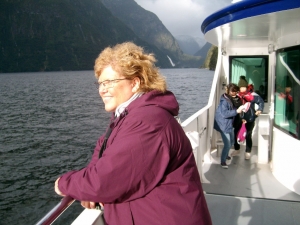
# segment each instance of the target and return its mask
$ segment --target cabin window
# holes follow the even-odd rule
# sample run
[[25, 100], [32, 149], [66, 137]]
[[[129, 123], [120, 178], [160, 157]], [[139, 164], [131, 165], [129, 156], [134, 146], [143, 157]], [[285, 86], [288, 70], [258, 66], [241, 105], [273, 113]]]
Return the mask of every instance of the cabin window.
[[267, 93], [268, 87], [268, 56], [231, 56], [229, 57], [230, 65], [230, 82], [237, 84], [239, 80], [240, 76], [245, 76], [247, 81], [248, 81], [248, 84], [253, 84], [255, 92], [261, 96], [264, 100], [266, 103], [267, 101], [267, 97], [268, 97]]
[[275, 100], [274, 109], [274, 118], [275, 126], [296, 138], [299, 139], [299, 121], [300, 91], [300, 46], [290, 47], [292, 48], [281, 49], [276, 52], [276, 70], [275, 87], [274, 102]]

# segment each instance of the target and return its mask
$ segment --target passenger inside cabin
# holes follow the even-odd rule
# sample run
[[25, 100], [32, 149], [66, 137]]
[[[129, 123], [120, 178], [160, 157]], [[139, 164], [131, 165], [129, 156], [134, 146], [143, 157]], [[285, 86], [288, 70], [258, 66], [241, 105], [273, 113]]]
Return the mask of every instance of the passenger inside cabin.
[[265, 86], [264, 85], [260, 85], [258, 90], [254, 91], [260, 96], [262, 96], [260, 97], [264, 100], [266, 100]]
[[298, 127], [297, 117], [297, 115], [295, 119], [294, 110], [294, 100], [292, 90], [292, 82], [289, 76], [285, 76], [283, 82], [285, 85], [281, 90], [279, 94], [277, 104], [280, 105], [281, 103], [283, 110], [283, 114], [284, 116], [283, 121], [285, 121], [288, 126], [287, 129], [291, 135], [297, 138], [298, 136], [297, 125]]
[[165, 224], [180, 225], [184, 224], [211, 225], [212, 223], [202, 188], [198, 171], [190, 142], [181, 126], [174, 117], [179, 114], [179, 105], [173, 93], [167, 90], [166, 80], [160, 73], [158, 68], [154, 64], [156, 60], [153, 54], [146, 53], [143, 49], [130, 41], [113, 47], [108, 47], [102, 51], [96, 60], [94, 68], [97, 81], [96, 85], [105, 106], [105, 110], [112, 114], [107, 132], [98, 139], [92, 158], [88, 165], [83, 169], [70, 171], [60, 176], [55, 183], [55, 192], [62, 196], [70, 196], [81, 202], [82, 207], [91, 209], [96, 208], [97, 204], [104, 205], [104, 217], [107, 224], [119, 225], [134, 224], [145, 224], [160, 225]]

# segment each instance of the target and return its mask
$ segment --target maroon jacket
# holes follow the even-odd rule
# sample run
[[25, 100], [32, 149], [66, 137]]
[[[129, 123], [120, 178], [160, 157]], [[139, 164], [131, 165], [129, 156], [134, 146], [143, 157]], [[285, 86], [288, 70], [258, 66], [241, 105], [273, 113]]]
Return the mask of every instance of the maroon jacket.
[[112, 225], [138, 225], [143, 224], [156, 225], [183, 225], [208, 225], [212, 224], [192, 150], [191, 145], [182, 128], [173, 116], [178, 115], [179, 107], [175, 97], [171, 92], [162, 94], [155, 91], [151, 91], [132, 102], [124, 112], [111, 125], [113, 130], [109, 138], [102, 158], [98, 159], [99, 150], [103, 141], [103, 136], [99, 138], [91, 161], [88, 166], [79, 171], [71, 171], [63, 175], [59, 181], [59, 188], [61, 192], [78, 200], [98, 202], [104, 203], [104, 213], [107, 224]]

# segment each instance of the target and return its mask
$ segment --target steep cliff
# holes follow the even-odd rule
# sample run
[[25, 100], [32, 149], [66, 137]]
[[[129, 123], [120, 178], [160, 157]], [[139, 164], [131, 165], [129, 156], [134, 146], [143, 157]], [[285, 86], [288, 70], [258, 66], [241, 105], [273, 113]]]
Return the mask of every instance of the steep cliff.
[[158, 60], [157, 65], [163, 68], [171, 66], [166, 54], [153, 45], [141, 39], [129, 28], [125, 25], [117, 18], [98, 0], [22, 0], [17, 1], [3, 0], [0, 3], [0, 72], [23, 72], [71, 70], [89, 70], [93, 69], [94, 62], [97, 56], [105, 47], [126, 41], [133, 41], [139, 45], [143, 46], [146, 50], [155, 54]]
[[206, 68], [210, 70], [215, 70], [217, 62], [218, 56], [218, 47], [212, 45], [207, 53], [207, 57], [206, 58], [203, 66], [201, 67]]
[[170, 32], [166, 28], [163, 24], [155, 14], [146, 10], [138, 5], [134, 0], [101, 0], [102, 3], [118, 18], [131, 29], [132, 29], [137, 36], [142, 39], [151, 44], [156, 46], [160, 50], [170, 57], [175, 64], [175, 67], [199, 67], [201, 62], [200, 61], [201, 57], [184, 54], [180, 48], [177, 42]]

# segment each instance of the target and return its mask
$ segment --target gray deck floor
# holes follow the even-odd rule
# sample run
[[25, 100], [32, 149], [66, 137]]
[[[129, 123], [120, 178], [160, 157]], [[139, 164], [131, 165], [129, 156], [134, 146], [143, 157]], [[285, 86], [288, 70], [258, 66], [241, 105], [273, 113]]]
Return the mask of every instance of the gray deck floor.
[[300, 225], [300, 196], [286, 188], [275, 179], [271, 172], [269, 164], [257, 164], [257, 148], [253, 148], [250, 160], [245, 160], [243, 147], [239, 156], [233, 157], [231, 161], [226, 161], [229, 165], [229, 169], [223, 169], [220, 165], [220, 159], [216, 154], [216, 152], [212, 153], [212, 163], [205, 164], [203, 168], [204, 177], [202, 177], [204, 181], [202, 184], [203, 188], [206, 193], [206, 199], [214, 225], [258, 225], [262, 224], [283, 225]]

